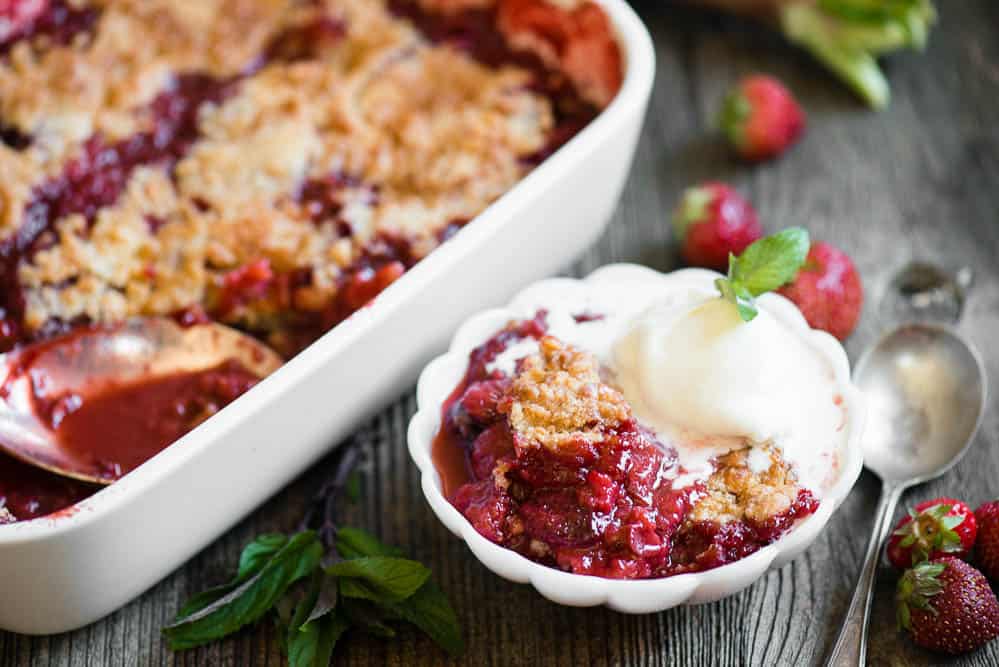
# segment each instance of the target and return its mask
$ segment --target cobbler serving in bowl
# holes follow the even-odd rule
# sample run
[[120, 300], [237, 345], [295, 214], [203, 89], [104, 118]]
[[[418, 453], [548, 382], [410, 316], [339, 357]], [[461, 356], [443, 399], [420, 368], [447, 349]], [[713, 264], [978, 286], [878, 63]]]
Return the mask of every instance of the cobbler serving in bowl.
[[[662, 579], [731, 565], [769, 548], [761, 572], [780, 554], [771, 547], [793, 531], [813, 537], [851, 487], [862, 464], [856, 444], [863, 415], [842, 348], [826, 334], [810, 330], [794, 306], [777, 295], [763, 295], [757, 317], [748, 323], [713, 288], [717, 274], [693, 269], [666, 275], [627, 265], [603, 269], [586, 281], [551, 280], [527, 289], [508, 310], [487, 312], [471, 320], [457, 335], [451, 352], [429, 366], [420, 382], [420, 409], [410, 430], [410, 448], [424, 475], [424, 489], [435, 510], [490, 566], [518, 581], [541, 575], [471, 540], [465, 525], [497, 547], [556, 570], [611, 579]], [[795, 530], [815, 518], [806, 532]]]
[[[594, 3], [529, 0], [13, 0], [0, 11], [0, 352], [18, 350], [87, 329], [112, 328], [133, 317], [171, 317], [185, 327], [218, 322], [254, 335], [287, 359], [353, 313], [459, 230], [595, 117], [613, 99], [622, 82], [622, 61], [606, 15]], [[93, 490], [53, 481], [52, 498], [80, 497]], [[0, 499], [22, 493], [0, 471]], [[56, 509], [61, 502], [36, 504], [22, 519]]]

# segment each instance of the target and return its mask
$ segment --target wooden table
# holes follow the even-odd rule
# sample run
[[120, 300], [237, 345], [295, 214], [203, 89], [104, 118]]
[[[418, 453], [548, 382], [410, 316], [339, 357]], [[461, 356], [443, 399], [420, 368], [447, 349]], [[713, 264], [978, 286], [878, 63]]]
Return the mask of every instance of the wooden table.
[[[664, 6], [663, 0], [636, 3], [655, 38], [658, 54], [657, 85], [630, 181], [607, 233], [571, 270], [577, 276], [611, 261], [639, 262], [664, 271], [677, 266], [668, 217], [682, 187], [706, 179], [730, 180], [751, 197], [769, 231], [800, 224], [851, 253], [861, 270], [868, 298], [861, 327], [847, 345], [853, 357], [880, 331], [878, 300], [891, 273], [912, 258], [930, 258], [950, 267], [972, 266], [977, 280], [961, 328], [983, 351], [991, 378], [999, 378], [999, 167], [999, 4], [991, 0], [940, 3], [944, 13], [925, 54], [901, 54], [887, 65], [895, 98], [889, 111], [870, 113], [818, 66], [774, 36], [742, 22]], [[830, 647], [853, 590], [878, 493], [878, 481], [866, 472], [825, 532], [804, 556], [732, 598], [708, 605], [643, 616], [626, 616], [603, 609], [569, 609], [547, 602], [528, 587], [508, 583], [489, 573], [434, 518], [424, 501], [405, 449], [405, 427], [414, 407], [412, 391], [366, 427], [374, 439], [363, 468], [363, 500], [345, 520], [373, 531], [431, 566], [458, 609], [467, 637], [467, 665], [802, 665], [819, 663]], [[266, 623], [202, 650], [172, 655], [158, 633], [189, 595], [229, 577], [242, 545], [262, 530], [292, 530], [330, 463], [326, 460], [141, 598], [95, 625], [66, 635], [34, 638], [0, 633], [0, 665], [283, 664], [274, 635]], [[711, 127], [722, 94], [740, 75], [755, 71], [771, 72], [790, 84], [810, 114], [806, 139], [781, 161], [758, 168], [736, 163]], [[961, 464], [942, 479], [907, 494], [908, 501], [955, 493], [974, 505], [999, 493], [999, 413], [993, 406], [973, 447]], [[439, 664], [446, 656], [416, 633], [407, 631], [392, 644], [353, 635], [339, 647], [338, 663], [355, 665]], [[879, 665], [940, 664], [896, 634], [893, 624], [893, 575], [882, 570], [874, 612], [870, 663]], [[999, 641], [952, 664], [999, 665]]]

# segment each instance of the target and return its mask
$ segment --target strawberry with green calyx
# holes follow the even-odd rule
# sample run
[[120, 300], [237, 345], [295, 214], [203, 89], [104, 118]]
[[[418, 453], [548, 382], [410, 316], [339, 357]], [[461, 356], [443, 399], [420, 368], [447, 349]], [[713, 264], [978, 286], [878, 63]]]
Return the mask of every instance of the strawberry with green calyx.
[[929, 650], [956, 655], [975, 650], [999, 634], [999, 602], [984, 576], [969, 564], [957, 558], [946, 556], [934, 560], [921, 562], [905, 572], [898, 582], [896, 593], [896, 614], [899, 627], [909, 631], [914, 643]]
[[984, 503], [975, 510], [975, 517], [978, 528], [978, 534], [976, 544], [976, 563], [987, 578], [999, 583], [999, 500], [995, 500]]
[[755, 75], [744, 78], [726, 97], [719, 117], [719, 125], [738, 154], [746, 160], [760, 161], [777, 157], [799, 139], [805, 127], [805, 115], [791, 93], [775, 78], [763, 75]]
[[715, 284], [723, 298], [731, 302], [738, 310], [740, 317], [747, 322], [753, 320], [758, 312], [754, 299], [766, 292], [772, 291], [793, 280], [805, 262], [810, 244], [808, 232], [795, 226], [759, 240], [749, 246], [737, 257], [730, 253], [727, 277], [716, 279]]
[[976, 517], [965, 503], [951, 498], [938, 498], [923, 502], [910, 509], [907, 515], [901, 518], [889, 538], [886, 548], [886, 554], [890, 563], [901, 571], [923, 561], [946, 555], [962, 558], [968, 555], [976, 541], [977, 529]]
[[739, 254], [750, 244], [762, 237], [763, 231], [753, 207], [730, 186], [719, 182], [707, 182], [684, 191], [681, 201], [673, 215], [672, 222], [676, 236], [681, 246], [681, 253], [687, 264], [723, 271], [727, 265], [730, 254]]

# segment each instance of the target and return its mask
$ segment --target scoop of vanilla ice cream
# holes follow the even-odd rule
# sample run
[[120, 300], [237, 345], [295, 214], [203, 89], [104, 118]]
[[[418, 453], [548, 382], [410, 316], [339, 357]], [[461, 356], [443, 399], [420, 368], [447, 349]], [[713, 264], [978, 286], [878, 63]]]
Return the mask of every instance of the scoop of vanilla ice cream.
[[836, 399], [836, 386], [831, 371], [820, 356], [796, 332], [761, 306], [755, 319], [744, 323], [734, 306], [720, 298], [707, 298], [693, 302], [656, 304], [638, 318], [614, 346], [616, 378], [638, 417], [658, 431], [721, 437], [746, 438], [756, 443], [771, 442], [782, 449], [786, 458], [821, 475], [823, 464], [808, 455], [829, 447], [842, 423], [842, 411]]

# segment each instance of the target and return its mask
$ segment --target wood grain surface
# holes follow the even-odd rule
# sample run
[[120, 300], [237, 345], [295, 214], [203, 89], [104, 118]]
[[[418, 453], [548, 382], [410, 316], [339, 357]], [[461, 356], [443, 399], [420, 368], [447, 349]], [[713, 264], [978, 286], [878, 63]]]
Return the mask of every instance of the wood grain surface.
[[[886, 65], [895, 98], [886, 113], [870, 113], [810, 59], [752, 24], [667, 5], [663, 0], [635, 2], [654, 36], [657, 50], [657, 84], [629, 184], [607, 233], [570, 271], [579, 276], [609, 261], [636, 261], [664, 271], [678, 266], [667, 219], [682, 187], [704, 179], [730, 180], [751, 197], [769, 231], [797, 224], [851, 252], [861, 270], [868, 298], [862, 324], [847, 346], [853, 358], [887, 323], [877, 307], [890, 274], [912, 258], [931, 259], [950, 267], [972, 266], [977, 280], [960, 329], [982, 349], [992, 380], [999, 378], [999, 132], [999, 4], [993, 0], [938, 1], [942, 16], [925, 53], [897, 55]], [[545, 601], [529, 587], [508, 583], [491, 574], [432, 517], [405, 449], [405, 428], [415, 404], [411, 392], [365, 427], [372, 439], [363, 466], [363, 500], [345, 520], [369, 529], [431, 565], [463, 620], [469, 651], [456, 665], [807, 665], [820, 663], [829, 649], [853, 589], [877, 497], [879, 482], [866, 471], [823, 535], [804, 556], [737, 595], [718, 603], [642, 616], [626, 616], [604, 609], [568, 609]], [[60, 636], [30, 637], [0, 633], [0, 665], [279, 665], [283, 662], [270, 626], [260, 625], [202, 650], [172, 654], [158, 632], [189, 595], [229, 577], [242, 545], [260, 531], [293, 529], [330, 463], [327, 459], [138, 600], [90, 627]], [[810, 116], [806, 139], [777, 163], [753, 168], [733, 161], [711, 125], [722, 94], [741, 75], [758, 70], [777, 74], [796, 92]], [[908, 501], [955, 493], [974, 505], [999, 493], [999, 413], [993, 400], [978, 438], [962, 463], [942, 479], [908, 493]], [[337, 665], [430, 665], [448, 662], [430, 641], [407, 630], [392, 644], [353, 634], [338, 648]], [[945, 664], [896, 635], [893, 623], [893, 576], [882, 569], [873, 613], [871, 665]], [[980, 651], [946, 665], [999, 665], [999, 640]]]

